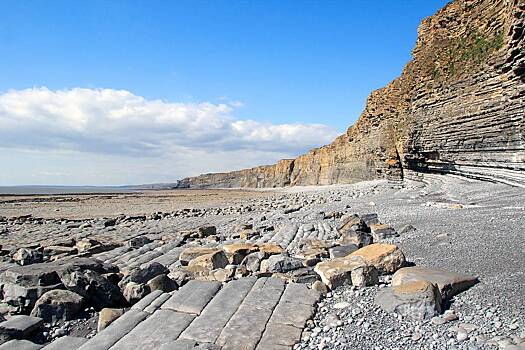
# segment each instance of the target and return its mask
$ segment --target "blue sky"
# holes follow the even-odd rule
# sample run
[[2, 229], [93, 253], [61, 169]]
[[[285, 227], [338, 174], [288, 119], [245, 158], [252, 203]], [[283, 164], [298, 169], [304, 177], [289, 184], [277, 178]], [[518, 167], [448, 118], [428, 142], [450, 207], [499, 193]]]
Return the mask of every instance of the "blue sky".
[[[271, 162], [279, 158], [295, 156], [312, 147], [326, 143], [353, 123], [360, 114], [369, 93], [397, 77], [410, 57], [420, 21], [445, 5], [446, 1], [429, 0], [379, 1], [181, 1], [0, 1], [0, 104], [0, 138], [0, 161], [7, 161], [14, 167], [6, 174], [0, 175], [0, 185], [23, 184], [111, 184], [168, 181], [206, 171], [219, 171]], [[201, 120], [188, 131], [183, 126], [196, 119]], [[110, 123], [113, 134], [102, 127]], [[131, 105], [136, 114], [128, 113]], [[162, 137], [173, 142], [158, 141]]]

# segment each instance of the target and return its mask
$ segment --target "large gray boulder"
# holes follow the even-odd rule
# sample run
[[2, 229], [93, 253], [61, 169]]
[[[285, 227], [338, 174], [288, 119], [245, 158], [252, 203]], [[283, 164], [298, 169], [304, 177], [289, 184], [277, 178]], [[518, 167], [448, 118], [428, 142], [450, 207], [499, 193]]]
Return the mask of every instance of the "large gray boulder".
[[123, 278], [119, 285], [122, 291], [124, 298], [131, 304], [133, 304], [147, 295], [151, 292], [151, 287], [147, 283], [156, 277], [162, 275], [166, 275], [170, 273], [169, 269], [163, 265], [156, 262], [154, 262], [141, 269], [135, 271], [129, 275]]
[[20, 266], [14, 266], [3, 272], [0, 278], [2, 284], [3, 302], [7, 304], [11, 313], [27, 313], [31, 312], [37, 300], [45, 293], [51, 290], [64, 288], [59, 274], [69, 268], [88, 269], [102, 273], [117, 271], [118, 269], [112, 265], [105, 264], [98, 260], [87, 258], [76, 258], [49, 263], [42, 263]]
[[388, 312], [394, 312], [407, 317], [423, 320], [430, 319], [434, 316], [442, 312], [442, 299], [438, 287], [435, 285], [426, 281], [415, 281], [393, 287], [380, 290], [375, 297], [375, 303]]
[[100, 274], [92, 270], [86, 269], [84, 270], [73, 266], [64, 270], [59, 273], [62, 282], [67, 289], [76, 293], [84, 297], [90, 305], [97, 309], [101, 309], [105, 307], [115, 307], [123, 305], [125, 301], [119, 288], [100, 275]]
[[35, 249], [21, 248], [14, 253], [12, 258], [17, 264], [22, 265], [26, 265], [38, 263], [42, 263], [43, 259], [43, 255], [41, 251]]
[[84, 297], [76, 293], [66, 290], [60, 290], [52, 290], [45, 293], [38, 299], [31, 313], [31, 316], [43, 318], [45, 322], [53, 322], [59, 320], [69, 320], [74, 319], [77, 314], [82, 308], [84, 301]]
[[121, 283], [123, 285], [129, 282], [142, 283], [146, 283], [153, 278], [159, 275], [165, 274], [169, 274], [169, 269], [165, 267], [165, 266], [161, 264], [156, 262], [152, 262], [145, 267], [137, 270], [128, 275], [124, 277]]
[[303, 267], [303, 264], [301, 259], [296, 258], [283, 255], [272, 255], [267, 259], [262, 261], [260, 268], [261, 272], [279, 273], [283, 273], [297, 269]]

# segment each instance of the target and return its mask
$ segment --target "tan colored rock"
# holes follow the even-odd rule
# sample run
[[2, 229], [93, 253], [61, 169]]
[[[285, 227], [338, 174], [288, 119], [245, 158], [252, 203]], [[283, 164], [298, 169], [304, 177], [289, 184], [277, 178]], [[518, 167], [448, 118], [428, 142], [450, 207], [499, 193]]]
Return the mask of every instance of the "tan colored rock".
[[211, 271], [210, 275], [213, 276], [213, 280], [215, 280], [221, 282], [226, 282], [232, 279], [235, 274], [235, 268], [231, 268], [225, 267], [227, 268], [222, 268]]
[[399, 269], [393, 276], [392, 286], [399, 286], [409, 282], [422, 281], [427, 281], [436, 285], [437, 285], [440, 291], [442, 298], [447, 299], [469, 288], [478, 282], [477, 277], [468, 275], [451, 272], [440, 270], [429, 269], [422, 267], [407, 267]]
[[209, 254], [217, 252], [222, 250], [216, 248], [200, 247], [188, 247], [181, 252], [179, 259], [183, 265], [187, 265], [190, 261], [200, 256]]
[[327, 285], [331, 290], [345, 284], [351, 284], [351, 271], [360, 267], [366, 266], [366, 262], [362, 258], [347, 256], [349, 257], [337, 258], [318, 263], [313, 270], [320, 276], [323, 283]]
[[92, 239], [84, 239], [77, 242], [76, 242], [75, 246], [78, 250], [79, 253], [86, 252], [95, 247], [96, 246], [100, 245], [101, 244], [97, 241]]
[[245, 257], [250, 254], [259, 250], [259, 249], [255, 244], [249, 243], [235, 243], [229, 244], [223, 246], [222, 248], [226, 254], [230, 263], [235, 264], [240, 264]]
[[105, 308], [100, 311], [97, 326], [97, 331], [100, 332], [125, 313], [125, 309], [115, 308]]
[[284, 252], [284, 249], [280, 246], [276, 244], [270, 243], [264, 243], [258, 245], [259, 249], [259, 251], [263, 253], [267, 256], [281, 254]]
[[78, 249], [75, 247], [64, 246], [56, 245], [50, 245], [52, 246], [47, 246], [43, 248], [44, 255], [72, 255], [77, 253]]
[[239, 234], [240, 239], [247, 240], [248, 240], [254, 237], [258, 234], [257, 231], [256, 231], [252, 229], [243, 229]]
[[318, 292], [323, 296], [326, 296], [328, 292], [328, 288], [324, 283], [320, 281], [317, 281], [312, 284], [312, 289]]
[[213, 270], [223, 268], [229, 264], [228, 258], [226, 256], [224, 252], [219, 250], [209, 254], [201, 255], [191, 260], [188, 265], [190, 267], [198, 267], [203, 268], [210, 271]]
[[379, 274], [390, 274], [395, 272], [405, 264], [405, 259], [404, 255], [396, 245], [379, 243], [375, 243], [362, 248], [349, 255], [362, 258], [366, 263], [374, 266], [378, 270]]
[[397, 232], [390, 225], [384, 224], [371, 224], [370, 227], [373, 239], [373, 240], [377, 242], [378, 241], [387, 238], [395, 237], [399, 236]]

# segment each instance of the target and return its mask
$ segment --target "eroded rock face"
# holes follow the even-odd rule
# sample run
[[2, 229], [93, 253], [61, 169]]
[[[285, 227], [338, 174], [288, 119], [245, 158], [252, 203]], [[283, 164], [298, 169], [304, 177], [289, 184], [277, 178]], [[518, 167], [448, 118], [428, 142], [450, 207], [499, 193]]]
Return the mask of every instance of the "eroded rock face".
[[378, 178], [401, 178], [413, 172], [438, 171], [525, 185], [525, 143], [524, 139], [525, 93], [525, 59], [524, 4], [518, 0], [502, 1], [485, 0], [481, 1], [458, 0], [451, 3], [434, 15], [423, 20], [418, 29], [418, 40], [412, 53], [414, 58], [405, 67], [401, 75], [385, 87], [371, 93], [366, 106], [358, 121], [329, 145], [315, 149], [293, 160], [282, 160], [274, 165], [262, 166], [228, 173], [208, 174], [181, 180], [180, 187], [204, 188], [209, 187], [273, 187], [281, 186], [347, 183]]

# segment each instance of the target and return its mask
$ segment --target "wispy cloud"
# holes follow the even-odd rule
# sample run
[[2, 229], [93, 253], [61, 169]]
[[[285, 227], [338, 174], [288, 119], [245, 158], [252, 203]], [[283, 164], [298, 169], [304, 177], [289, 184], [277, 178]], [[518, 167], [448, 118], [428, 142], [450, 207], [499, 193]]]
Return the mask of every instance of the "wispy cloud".
[[[243, 104], [239, 102], [209, 103], [180, 103], [146, 99], [124, 90], [78, 88], [55, 91], [42, 87], [22, 90], [13, 90], [0, 94], [0, 148], [44, 152], [64, 151], [116, 157], [170, 158], [209, 162], [209, 169], [205, 163], [179, 171], [174, 176], [205, 170], [216, 170], [218, 164], [237, 166], [252, 166], [259, 159], [263, 162], [285, 156], [294, 156], [311, 148], [330, 142], [337, 134], [336, 130], [321, 124], [279, 124], [263, 123], [253, 120], [241, 120], [235, 117], [235, 113]], [[244, 160], [237, 158], [240, 154], [251, 155]]]

